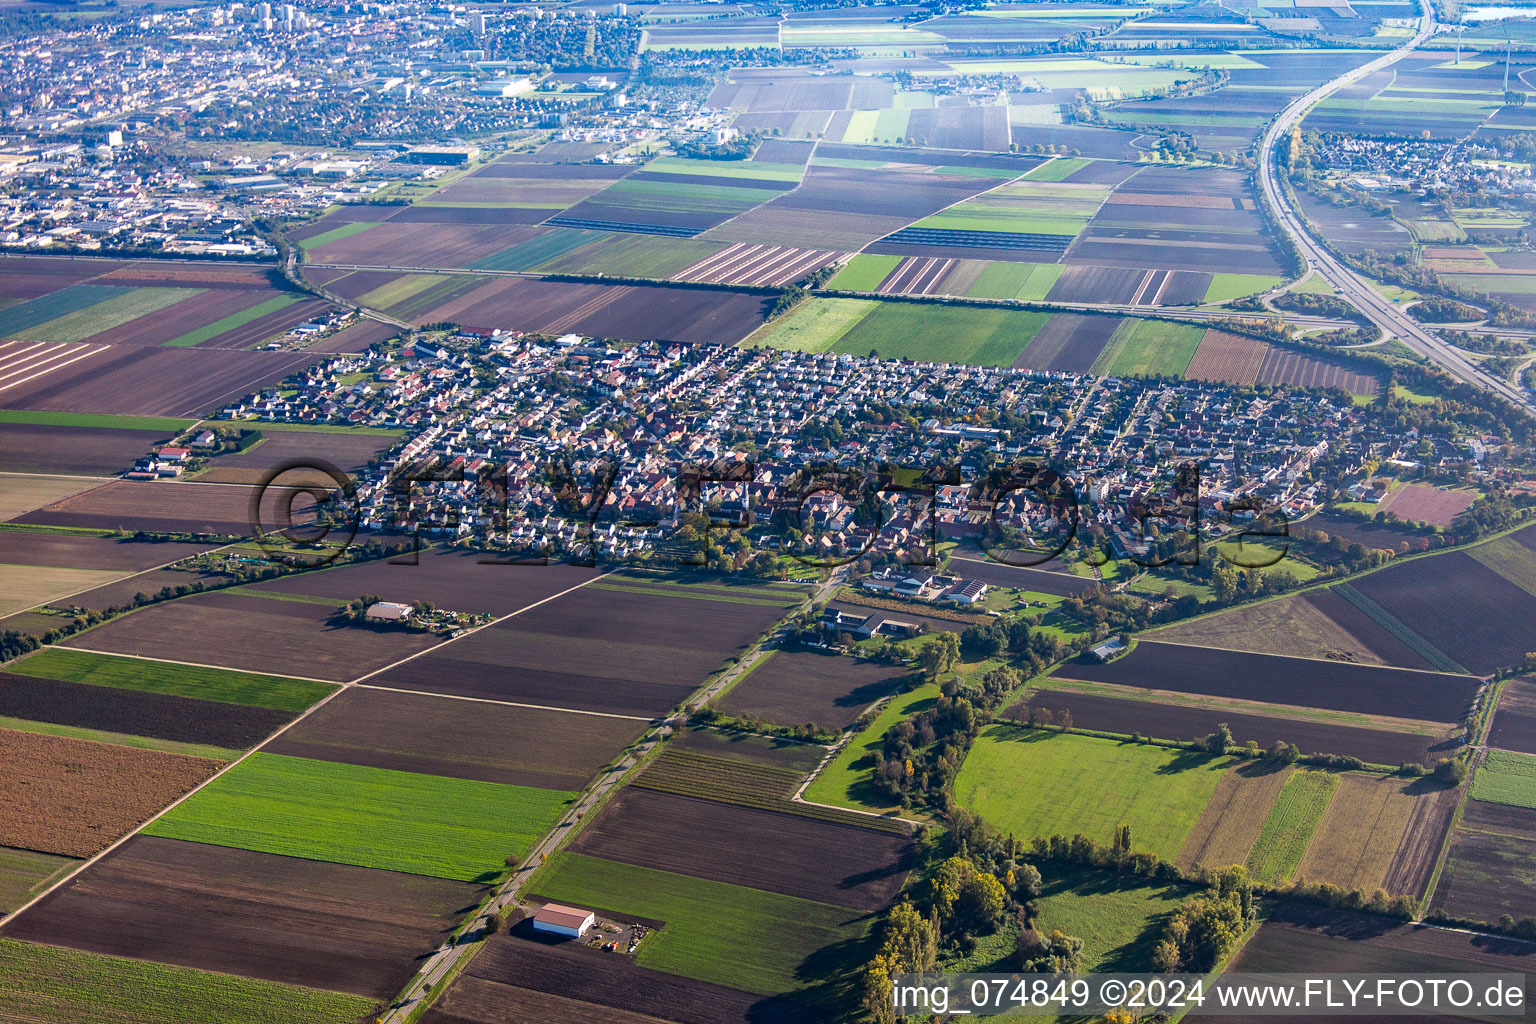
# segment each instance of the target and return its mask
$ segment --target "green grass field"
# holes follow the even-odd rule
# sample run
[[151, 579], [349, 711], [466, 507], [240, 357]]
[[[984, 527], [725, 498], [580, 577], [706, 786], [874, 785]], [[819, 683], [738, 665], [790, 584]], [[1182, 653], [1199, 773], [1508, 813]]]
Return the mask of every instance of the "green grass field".
[[349, 237], [360, 233], [376, 226], [376, 222], [355, 222], [342, 225], [322, 233], [303, 239], [298, 242], [300, 249], [306, 252], [320, 247], [328, 243]]
[[[805, 981], [796, 976], [800, 963], [820, 950], [840, 944], [861, 946], [869, 921], [860, 913], [779, 894], [564, 852], [551, 861], [530, 884], [530, 891], [548, 899], [604, 910], [620, 917], [628, 915], [665, 921], [665, 926], [644, 939], [635, 959], [646, 967], [767, 996], [805, 988]], [[817, 977], [827, 978], [833, 972], [818, 968]]]
[[297, 295], [279, 295], [258, 304], [248, 309], [231, 314], [211, 323], [167, 341], [162, 344], [173, 347], [190, 347], [198, 345], [223, 333], [245, 325], [271, 313], [276, 312], [299, 301], [301, 297]]
[[1188, 751], [997, 724], [986, 728], [976, 741], [953, 783], [956, 799], [979, 813], [998, 829], [1025, 837], [1082, 833], [1099, 842], [1108, 843], [1117, 824], [1131, 825], [1133, 849], [1149, 851], [1172, 861], [1232, 760]]
[[10, 913], [29, 900], [53, 880], [81, 862], [72, 858], [0, 846], [0, 913]]
[[81, 683], [301, 712], [337, 688], [333, 685], [240, 671], [203, 668], [156, 661], [50, 647], [5, 666], [12, 673]]
[[798, 183], [801, 179], [805, 168], [799, 164], [752, 160], [727, 161], [676, 157], [662, 157], [654, 160], [645, 166], [644, 171], [708, 176], [712, 177], [763, 180]]
[[1152, 320], [1131, 321], [1118, 331], [1095, 362], [1092, 372], [1108, 376], [1155, 376], [1178, 377], [1186, 370], [1205, 333], [1205, 327]]
[[1043, 301], [1066, 268], [1059, 264], [1033, 264], [989, 263], [967, 294], [973, 297], [1008, 299], [1023, 301]]
[[1053, 159], [1028, 172], [1024, 176], [1026, 180], [1059, 182], [1093, 162], [1089, 159], [1083, 158], [1062, 157]]
[[0, 424], [18, 424], [105, 429], [148, 430], [162, 431], [169, 435], [174, 435], [191, 426], [196, 420], [160, 417], [128, 416], [88, 413], [0, 409]]
[[1476, 771], [1470, 791], [1471, 799], [1520, 807], [1536, 809], [1536, 755], [1489, 749], [1481, 766]]
[[1052, 314], [1042, 312], [952, 305], [904, 303], [881, 303], [831, 347], [833, 352], [863, 355], [876, 351], [883, 357], [1010, 367]]
[[873, 292], [884, 280], [902, 259], [898, 256], [857, 254], [832, 278], [827, 287], [831, 289], [864, 292]]
[[1205, 303], [1218, 303], [1267, 290], [1280, 284], [1282, 279], [1275, 276], [1219, 273], [1213, 275], [1204, 298]]
[[283, 855], [469, 881], [489, 881], [501, 873], [506, 856], [521, 856], [557, 819], [571, 793], [341, 764], [257, 752], [146, 829], [147, 834]]
[[[404, 274], [359, 296], [357, 300], [358, 304], [368, 307], [387, 310], [398, 306], [443, 281], [442, 275], [419, 274]], [[499, 268], [503, 269], [521, 269], [519, 268]]]
[[613, 276], [664, 279], [698, 262], [723, 251], [726, 245], [696, 239], [670, 238], [639, 234], [615, 234], [540, 263], [538, 269], [550, 273], [604, 274]]
[[958, 204], [918, 222], [915, 227], [935, 229], [989, 231], [1076, 236], [1093, 216], [1108, 193], [1108, 189], [1056, 185], [1026, 181], [1006, 185]]
[[372, 999], [50, 946], [0, 938], [0, 1019], [37, 1024], [187, 1024], [194, 1021], [218, 1024], [354, 1024], [375, 1007]]
[[777, 350], [818, 353], [826, 351], [879, 305], [875, 300], [813, 297], [797, 306], [789, 313], [763, 326], [746, 340], [745, 345], [762, 344]]
[[893, 809], [874, 793], [871, 783], [871, 771], [882, 745], [884, 733], [893, 725], [933, 706], [939, 694], [939, 684], [927, 684], [895, 698], [884, 708], [870, 726], [844, 746], [806, 790], [804, 798], [813, 802], [882, 813]]
[[1051, 864], [1045, 871], [1045, 884], [1037, 927], [1047, 934], [1054, 929], [1084, 940], [1083, 971], [1149, 971], [1151, 950], [1160, 936], [1163, 920], [1188, 894], [1184, 887], [1161, 882], [1153, 882], [1077, 866]]
[[1337, 776], [1323, 772], [1300, 770], [1292, 774], [1271, 806], [1247, 860], [1247, 869], [1256, 880], [1268, 884], [1278, 884], [1289, 880], [1302, 858], [1337, 787]]

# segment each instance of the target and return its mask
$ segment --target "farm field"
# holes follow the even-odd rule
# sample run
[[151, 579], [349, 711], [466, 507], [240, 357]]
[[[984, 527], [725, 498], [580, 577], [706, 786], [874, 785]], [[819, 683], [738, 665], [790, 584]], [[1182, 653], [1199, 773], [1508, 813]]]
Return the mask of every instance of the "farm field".
[[1476, 921], [1497, 922], [1502, 915], [1524, 916], [1536, 899], [1536, 839], [1459, 828], [1453, 837], [1445, 866], [1436, 889], [1433, 903], [1434, 909], [1457, 918]]
[[1317, 590], [1252, 604], [1180, 623], [1148, 634], [1152, 639], [1191, 646], [1332, 660], [1349, 663], [1423, 669], [1434, 667], [1332, 590]]
[[102, 480], [69, 476], [2, 473], [0, 479], [4, 486], [0, 488], [0, 520], [13, 521], [27, 513], [101, 485]]
[[0, 617], [52, 602], [109, 583], [123, 576], [122, 571], [49, 567], [33, 565], [0, 565], [0, 591], [6, 595], [0, 599]]
[[1131, 653], [1105, 665], [1071, 662], [1056, 671], [1059, 678], [1095, 681], [1280, 704], [1372, 714], [1384, 714], [1430, 722], [1454, 722], [1463, 718], [1477, 689], [1477, 681], [1470, 677], [1229, 651], [1221, 651], [1142, 640]]
[[[1106, 843], [1118, 824], [1131, 825], [1133, 849], [1149, 851], [1166, 860], [1173, 860], [1232, 762], [1226, 758], [1147, 745], [994, 724], [981, 732], [954, 781], [955, 797], [1004, 832], [1013, 831], [1024, 837], [1080, 833]], [[1023, 777], [1038, 780], [1038, 785], [1019, 787], [1015, 781]]]
[[[1424, 928], [1370, 915], [1325, 909], [1295, 902], [1280, 904], [1229, 965], [1230, 972], [1305, 972], [1426, 973], [1431, 971], [1527, 973], [1533, 954], [1529, 945], [1518, 941]], [[1222, 1020], [1244, 1024], [1264, 1019], [1256, 1016], [1229, 1015]]]
[[[771, 811], [641, 788], [626, 788], [613, 800], [593, 823], [585, 827], [569, 849], [591, 857], [753, 888], [856, 910], [875, 912], [891, 904], [912, 865], [910, 841], [902, 836]], [[708, 845], [696, 843], [696, 836], [712, 836]]]
[[78, 859], [62, 856], [0, 846], [0, 913], [9, 914], [27, 902], [57, 879], [80, 863]]
[[[599, 1007], [591, 1024], [651, 1024], [658, 1019], [686, 1024], [713, 1024], [721, 1020], [760, 1020], [767, 1024], [791, 1024], [806, 1017], [804, 1009], [783, 998], [764, 999], [737, 989], [698, 981], [639, 965], [628, 957], [617, 957], [573, 943], [550, 943], [537, 939], [526, 925], [514, 925], [509, 933], [493, 937], [449, 991], [443, 1007], [454, 1006], [459, 1014], [469, 1009], [468, 1019], [475, 1024], [508, 1024], [504, 1009], [528, 998], [570, 997], [584, 1007]], [[433, 1024], [459, 1024], [456, 1018]]]
[[1499, 748], [1536, 755], [1536, 683], [1529, 679], [1515, 679], [1505, 683], [1488, 737], [1489, 744]]
[[779, 768], [804, 776], [820, 763], [826, 748], [816, 744], [710, 728], [691, 727], [675, 733], [668, 741], [670, 751], [690, 753], [753, 765]]
[[1128, 689], [1116, 695], [1043, 688], [1032, 694], [1029, 707], [1048, 710], [1057, 721], [1068, 711], [1076, 728], [1128, 735], [1134, 733], [1165, 740], [1195, 740], [1210, 734], [1222, 723], [1228, 724], [1237, 743], [1253, 741], [1265, 749], [1278, 740], [1292, 744], [1305, 754], [1327, 753], [1354, 756], [1369, 763], [1395, 766], [1405, 762], [1432, 763], [1432, 753], [1443, 744], [1445, 756], [1451, 745], [1438, 737], [1450, 729], [1425, 725], [1423, 732], [1408, 732], [1326, 720], [1331, 716], [1317, 713], [1303, 719], [1263, 714], [1263, 706], [1163, 702], [1159, 697]]
[[71, 638], [70, 649], [153, 658], [169, 650], [193, 651], [217, 667], [246, 671], [268, 671], [345, 681], [436, 645], [440, 640], [428, 634], [384, 631], [337, 624], [333, 618], [336, 609], [324, 605], [257, 598], [236, 593], [213, 592], [148, 607]]
[[253, 589], [272, 593], [334, 600], [339, 606], [361, 594], [377, 594], [385, 599], [407, 603], [422, 599], [439, 608], [504, 616], [591, 580], [598, 574], [593, 570], [561, 563], [537, 566], [512, 567], [495, 564], [488, 553], [451, 548], [426, 549], [413, 556], [366, 561], [254, 584]]
[[1050, 314], [1030, 311], [884, 302], [857, 323], [831, 347], [834, 352], [862, 355], [878, 352], [883, 358], [959, 362], [990, 366], [1012, 366], [1049, 318]]
[[760, 995], [787, 993], [807, 986], [794, 968], [807, 957], [830, 946], [861, 943], [869, 920], [859, 913], [816, 902], [740, 886], [563, 852], [551, 860], [530, 883], [532, 893], [558, 902], [602, 909], [616, 916], [665, 921], [665, 926], [646, 938], [635, 958], [638, 965]]
[[9, 423], [0, 421], [0, 463], [13, 473], [70, 474], [104, 476], [119, 473], [129, 468], [154, 445], [170, 440], [175, 431], [71, 427], [60, 424]]
[[219, 748], [242, 749], [258, 743], [294, 717], [287, 712], [18, 675], [0, 671], [0, 718], [130, 735]]
[[632, 720], [474, 702], [367, 688], [350, 688], [263, 748], [262, 752], [406, 772], [554, 790], [578, 790], [641, 734], [642, 723]]
[[1525, 808], [1536, 809], [1536, 755], [1517, 753], [1500, 750], [1489, 750], [1474, 774], [1470, 794], [1474, 800]]
[[69, 345], [50, 350], [50, 364], [21, 366], [0, 343], [0, 371], [27, 369], [33, 371], [4, 392], [6, 406], [17, 410], [69, 412], [86, 409], [95, 413], [144, 417], [197, 417], [314, 363], [318, 356], [300, 352], [103, 345]]
[[[0, 937], [48, 943], [92, 953], [137, 959], [379, 999], [390, 999], [416, 970], [416, 959], [429, 952], [482, 893], [480, 887], [462, 882], [285, 857], [140, 835], [131, 839], [0, 929]], [[77, 927], [82, 915], [97, 923], [90, 929]]]
[[799, 305], [788, 314], [769, 322], [745, 339], [741, 344], [748, 347], [759, 344], [775, 349], [799, 352], [823, 352], [829, 349], [879, 305], [875, 300], [813, 297]]
[[1427, 781], [1346, 773], [1339, 776], [1337, 788], [1295, 873], [1313, 883], [1328, 882], [1347, 889], [1358, 888], [1368, 893], [1382, 887], [1390, 894], [1421, 895], [1449, 825], [1456, 801], [1456, 792]]
[[1196, 326], [1149, 320], [1130, 320], [1118, 330], [1095, 362], [1094, 372], [1112, 376], [1153, 376], [1178, 377], [1184, 373], [1201, 342], [1206, 331]]
[[[117, 480], [45, 505], [16, 520], [26, 525], [59, 526], [88, 529], [191, 533], [219, 536], [246, 536], [252, 533], [249, 508], [252, 487], [230, 484]], [[268, 517], [269, 528], [277, 520]]]
[[188, 790], [210, 777], [221, 765], [213, 760], [9, 729], [0, 729], [0, 781], [11, 797], [0, 812], [0, 845], [74, 857], [88, 857], [100, 851]]
[[776, 650], [758, 663], [716, 703], [724, 713], [738, 717], [749, 715], [782, 725], [814, 723], [824, 728], [844, 728], [872, 703], [898, 689], [906, 673], [899, 668], [860, 662], [852, 658], [805, 649]]
[[744, 649], [788, 610], [783, 604], [602, 590], [588, 586], [383, 673], [369, 682], [390, 687], [646, 717], [660, 714], [684, 699], [727, 659]]
[[1188, 871], [1197, 865], [1213, 868], [1248, 862], [1276, 799], [1294, 773], [1291, 769], [1259, 764], [1237, 766], [1223, 775], [1180, 850], [1175, 863]]
[[1119, 319], [1107, 316], [1083, 316], [1058, 312], [1050, 317], [1013, 364], [1017, 367], [1075, 373], [1087, 373], [1122, 325]]
[[0, 531], [0, 563], [8, 565], [63, 566], [104, 570], [137, 571], [165, 564], [198, 554], [211, 548], [208, 544], [168, 542], [139, 542], [123, 538], [18, 530]]
[[1467, 552], [1471, 557], [1530, 594], [1536, 597], [1536, 545], [1525, 544], [1525, 532], [1518, 533], [1472, 547]]
[[1267, 884], [1278, 884], [1290, 880], [1306, 852], [1337, 788], [1337, 775], [1313, 771], [1297, 771], [1291, 775], [1270, 809], [1256, 842], [1245, 863], [1254, 879]]
[[512, 329], [554, 334], [574, 332], [598, 338], [734, 344], [761, 325], [773, 301], [749, 292], [692, 289], [674, 285], [619, 285], [511, 278], [494, 278], [460, 294], [394, 314], [419, 323], [449, 320], [473, 330]]
[[352, 1024], [373, 1005], [365, 998], [282, 985], [125, 958], [104, 956], [0, 938], [0, 1015], [43, 1024], [180, 1024], [191, 1017], [228, 1024], [266, 1024], [278, 1018], [290, 1024]]
[[613, 1007], [516, 986], [506, 985], [466, 976], [458, 979], [421, 1019], [422, 1024], [499, 1024], [511, 1020], [556, 1020], [572, 1024], [667, 1024], [659, 1018], [619, 1010]]
[[1425, 642], [1474, 673], [1487, 674], [1500, 667], [1519, 663], [1525, 653], [1521, 624], [1536, 620], [1536, 598], [1460, 550], [1409, 561], [1368, 575], [1348, 585]]
[[466, 881], [488, 881], [500, 875], [507, 855], [520, 856], [557, 818], [570, 793], [311, 760], [257, 752], [149, 827], [145, 834], [263, 852]]
[[6, 664], [8, 673], [91, 685], [95, 687], [112, 687], [178, 697], [294, 712], [303, 711], [336, 688], [330, 684], [265, 675], [204, 668], [140, 658], [117, 657], [61, 648], [49, 648]]

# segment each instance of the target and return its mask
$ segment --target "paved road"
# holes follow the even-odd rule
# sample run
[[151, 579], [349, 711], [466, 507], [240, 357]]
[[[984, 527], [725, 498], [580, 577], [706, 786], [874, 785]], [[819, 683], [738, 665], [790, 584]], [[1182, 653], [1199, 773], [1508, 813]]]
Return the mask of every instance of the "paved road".
[[1388, 335], [1396, 337], [1412, 350], [1434, 361], [1459, 379], [1496, 393], [1528, 411], [1536, 411], [1536, 399], [1519, 388], [1485, 371], [1456, 349], [1417, 324], [1403, 310], [1377, 293], [1368, 280], [1331, 255], [1317, 238], [1311, 234], [1281, 188], [1275, 152], [1277, 143], [1315, 104], [1336, 91], [1398, 61], [1430, 37], [1437, 29], [1431, 11], [1421, 16], [1417, 33], [1405, 45], [1320, 86], [1293, 102], [1278, 115], [1265, 134], [1261, 148], [1260, 181], [1267, 198], [1285, 227], [1295, 238], [1305, 260]]

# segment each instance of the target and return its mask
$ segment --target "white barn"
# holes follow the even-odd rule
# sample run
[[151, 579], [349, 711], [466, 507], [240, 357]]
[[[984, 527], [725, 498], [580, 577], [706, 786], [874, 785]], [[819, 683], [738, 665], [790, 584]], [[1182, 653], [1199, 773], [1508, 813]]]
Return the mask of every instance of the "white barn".
[[578, 938], [594, 925], [595, 915], [590, 911], [551, 903], [544, 906], [533, 918], [533, 929], [537, 931]]

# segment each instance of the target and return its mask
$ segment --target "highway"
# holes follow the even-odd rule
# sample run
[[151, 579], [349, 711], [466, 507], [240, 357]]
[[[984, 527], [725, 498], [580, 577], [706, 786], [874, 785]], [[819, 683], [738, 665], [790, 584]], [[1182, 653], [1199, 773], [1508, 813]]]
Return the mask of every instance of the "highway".
[[1429, 38], [1437, 28], [1431, 10], [1421, 16], [1417, 33], [1401, 47], [1320, 86], [1291, 103], [1273, 121], [1262, 139], [1259, 172], [1261, 187], [1280, 221], [1295, 239], [1305, 260], [1388, 335], [1397, 337], [1405, 346], [1434, 362], [1459, 379], [1495, 393], [1527, 411], [1536, 412], [1536, 399], [1516, 386], [1485, 371], [1458, 350], [1420, 326], [1405, 311], [1376, 292], [1369, 281], [1334, 257], [1309, 230], [1281, 187], [1276, 155], [1277, 143], [1316, 104], [1334, 92], [1395, 63]]

